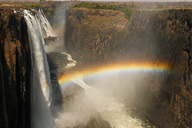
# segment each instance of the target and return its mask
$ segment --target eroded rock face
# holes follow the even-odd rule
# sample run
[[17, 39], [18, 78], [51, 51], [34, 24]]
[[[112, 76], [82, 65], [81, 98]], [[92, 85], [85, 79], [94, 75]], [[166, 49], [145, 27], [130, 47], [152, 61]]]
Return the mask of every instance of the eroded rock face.
[[64, 67], [68, 64], [66, 63], [69, 63], [68, 59], [67, 61], [67, 56], [64, 54], [54, 52], [52, 53], [47, 54], [48, 62], [49, 62], [49, 66], [50, 70], [55, 70], [59, 68]]
[[[140, 47], [139, 43], [143, 44], [145, 51], [143, 54], [146, 53], [146, 58], [149, 58], [156, 62], [164, 62], [168, 63], [170, 67], [170, 71], [166, 74], [159, 76], [156, 78], [152, 78], [153, 82], [149, 83], [150, 86], [147, 91], [146, 91], [148, 95], [146, 95], [147, 102], [142, 102], [137, 106], [143, 108], [148, 112], [146, 114], [148, 118], [158, 126], [161, 127], [190, 127], [190, 123], [192, 120], [190, 109], [191, 111], [191, 104], [192, 99], [191, 86], [191, 82], [192, 78], [191, 69], [191, 54], [192, 56], [191, 47], [191, 32], [191, 28], [192, 22], [190, 18], [192, 14], [191, 10], [164, 10], [166, 11], [154, 12], [144, 12], [138, 13], [134, 16], [130, 26], [130, 34], [129, 38], [131, 38], [130, 43]], [[158, 90], [154, 92], [154, 88]]]
[[27, 26], [24, 20], [24, 17], [19, 14], [14, 13], [12, 9], [5, 9], [0, 11], [0, 73], [0, 92], [1, 90], [0, 97], [0, 128], [30, 128], [30, 87], [31, 83], [30, 82], [31, 60], [29, 43], [28, 41]]
[[102, 63], [111, 61], [141, 61], [158, 63], [161, 62], [170, 64], [168, 73], [151, 76], [148, 81], [145, 82], [145, 85], [142, 90], [139, 88], [137, 89], [138, 95], [136, 95], [137, 102], [132, 103], [136, 106], [138, 112], [158, 127], [190, 127], [192, 119], [191, 109], [192, 95], [191, 83], [192, 77], [192, 61], [191, 57], [192, 55], [191, 44], [192, 40], [191, 35], [192, 20], [190, 18], [192, 14], [191, 10], [178, 10], [146, 11], [136, 12], [129, 21], [125, 19], [123, 13], [114, 11], [82, 9], [73, 9], [68, 10], [68, 14], [66, 34], [66, 48], [79, 63], [80, 64]]
[[[15, 12], [11, 9], [0, 9], [0, 128], [31, 128], [31, 110], [30, 99], [31, 83], [30, 79], [31, 73], [31, 51], [29, 43], [27, 28], [24, 18], [21, 14]], [[51, 76], [51, 80], [53, 88], [53, 93], [55, 94], [53, 97], [54, 102], [52, 103], [53, 109], [57, 108], [57, 104], [61, 105], [59, 108], [63, 107], [61, 106], [62, 102], [68, 102], [67, 98], [63, 100], [61, 93], [59, 93], [59, 84], [57, 80], [57, 76], [52, 73]], [[110, 125], [100, 117], [95, 110], [93, 111], [97, 114], [88, 121], [87, 125], [79, 125], [74, 127], [99, 128], [110, 128]], [[49, 53], [50, 61], [55, 61], [50, 66], [52, 70], [57, 68], [66, 64], [67, 62], [66, 56], [62, 55], [58, 53]], [[69, 97], [71, 102], [74, 102], [74, 96], [78, 97], [78, 93], [83, 92], [83, 90], [78, 86], [76, 91], [72, 89], [72, 93]], [[90, 107], [92, 110], [93, 108], [91, 105]], [[58, 56], [55, 59], [54, 56]], [[81, 105], [86, 105], [85, 103]]]
[[80, 9], [72, 9], [68, 10], [68, 15], [66, 29], [66, 47], [69, 53], [72, 54], [73, 58], [78, 61], [79, 64], [94, 63], [98, 61], [102, 61], [114, 59], [115, 53], [120, 51], [119, 46], [119, 42], [121, 42], [127, 32], [128, 28], [128, 20], [125, 18], [123, 13], [118, 11], [104, 10], [91, 10], [82, 8]]

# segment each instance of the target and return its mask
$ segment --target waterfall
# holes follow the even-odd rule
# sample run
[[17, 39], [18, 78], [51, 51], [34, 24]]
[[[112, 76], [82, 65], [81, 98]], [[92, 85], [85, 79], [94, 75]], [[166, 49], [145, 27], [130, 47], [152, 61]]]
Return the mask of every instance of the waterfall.
[[43, 37], [45, 38], [49, 37], [53, 37], [54, 36], [52, 32], [52, 28], [50, 24], [44, 14], [42, 10], [40, 9], [38, 13], [37, 12], [38, 18], [41, 24], [41, 28], [43, 33]]
[[[24, 17], [26, 21], [28, 28], [29, 39], [30, 39], [32, 47], [32, 50], [34, 58], [33, 58], [39, 72], [37, 75], [39, 75], [39, 78], [42, 90], [45, 97], [46, 101], [49, 101], [50, 99], [50, 93], [49, 86], [51, 85], [50, 78], [49, 68], [48, 65], [46, 53], [43, 45], [44, 43], [43, 34], [42, 36], [41, 28], [40, 26], [42, 25], [37, 16], [33, 16], [28, 10], [24, 10]], [[41, 13], [35, 12], [39, 15], [41, 15]]]
[[28, 29], [29, 41], [31, 46], [32, 56], [32, 72], [31, 79], [32, 83], [31, 92], [31, 110], [32, 116], [31, 114], [32, 122], [32, 128], [52, 128], [53, 126], [53, 122], [50, 115], [49, 107], [48, 107], [51, 102], [51, 97], [50, 95], [52, 91], [50, 87], [51, 87], [50, 76], [49, 70], [46, 53], [44, 47], [44, 40], [42, 30], [42, 28], [46, 28], [43, 30], [47, 30], [46, 27], [48, 21], [46, 20], [41, 11], [37, 11], [33, 10], [33, 14], [29, 11], [28, 10], [24, 10], [23, 12], [25, 20], [27, 24]]

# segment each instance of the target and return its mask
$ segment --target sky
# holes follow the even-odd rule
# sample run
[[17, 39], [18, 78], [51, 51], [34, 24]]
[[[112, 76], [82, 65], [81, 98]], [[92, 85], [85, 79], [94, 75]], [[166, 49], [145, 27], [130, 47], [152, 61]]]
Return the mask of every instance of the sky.
[[[77, 0], [78, 1], [118, 1], [116, 2], [121, 1], [126, 1], [124, 2], [128, 1], [126, 2], [133, 1], [152, 1], [157, 2], [155, 1], [160, 2], [179, 2], [179, 1], [183, 2], [192, 1], [192, 0]], [[71, 1], [69, 0], [60, 0], [63, 1]], [[72, 0], [74, 1], [76, 1], [74, 0]], [[53, 1], [54, 1], [55, 0], [53, 0]], [[56, 1], [57, 1], [58, 0], [56, 0]]]
[[[182, 1], [183, 2], [188, 1], [192, 1], [192, 0], [76, 0], [79, 1], [118, 1], [116, 2], [121, 1], [154, 1], [163, 2], [161, 1], [169, 2]], [[68, 0], [61, 0], [64, 1], [70, 1]]]
[[192, 0], [79, 0], [82, 1], [154, 1], [163, 2], [161, 1], [169, 2], [182, 1], [183, 2], [188, 1], [192, 1]]
[[[116, 2], [120, 1], [118, 2], [123, 1], [127, 2], [132, 1], [146, 1], [161, 2], [189, 2], [187, 1], [192, 2], [192, 0], [71, 0], [74, 1], [104, 1], [102, 2], [109, 1], [116, 1]], [[48, 1], [72, 1], [70, 0], [45, 0]], [[40, 1], [38, 0], [17, 0], [20, 1]], [[0, 0], [1, 1], [18, 1], [16, 0]]]

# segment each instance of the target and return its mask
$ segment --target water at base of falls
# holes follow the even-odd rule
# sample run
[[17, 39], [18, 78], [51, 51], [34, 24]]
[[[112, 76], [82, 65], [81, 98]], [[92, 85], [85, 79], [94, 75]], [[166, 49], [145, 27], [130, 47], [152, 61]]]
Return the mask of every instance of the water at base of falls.
[[74, 82], [82, 87], [85, 91], [88, 97], [93, 104], [97, 111], [100, 113], [104, 120], [108, 121], [112, 128], [142, 128], [142, 122], [138, 119], [131, 117], [131, 116], [128, 110], [125, 105], [117, 101], [113, 98], [110, 98], [104, 95], [99, 91], [97, 89], [93, 88], [86, 84], [83, 80], [83, 78], [79, 77], [80, 78], [72, 81]]

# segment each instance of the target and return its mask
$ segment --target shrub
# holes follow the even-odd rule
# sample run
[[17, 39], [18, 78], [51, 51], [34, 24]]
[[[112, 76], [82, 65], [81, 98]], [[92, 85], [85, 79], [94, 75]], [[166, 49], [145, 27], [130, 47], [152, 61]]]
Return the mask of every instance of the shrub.
[[40, 8], [41, 7], [37, 4], [34, 4], [30, 5], [30, 7]]
[[119, 4], [121, 5], [110, 5], [102, 4], [92, 3], [86, 2], [82, 2], [77, 4], [76, 4], [72, 7], [74, 8], [78, 8], [82, 7], [90, 9], [102, 9], [113, 10], [117, 10], [123, 12], [125, 15], [125, 19], [126, 17], [129, 21], [131, 17], [134, 12], [134, 9], [132, 8], [130, 8], [125, 5]]
[[36, 8], [40, 8], [40, 5], [36, 4], [33, 4], [29, 5], [22, 5], [22, 7], [31, 7]]
[[125, 16], [129, 21], [131, 17], [134, 12], [132, 9], [128, 8], [124, 10]]
[[159, 9], [163, 9], [164, 7], [162, 4], [158, 4], [156, 8]]
[[78, 4], [76, 4], [72, 7], [85, 7], [91, 9], [102, 9], [103, 8], [102, 5], [96, 3], [82, 2]]

